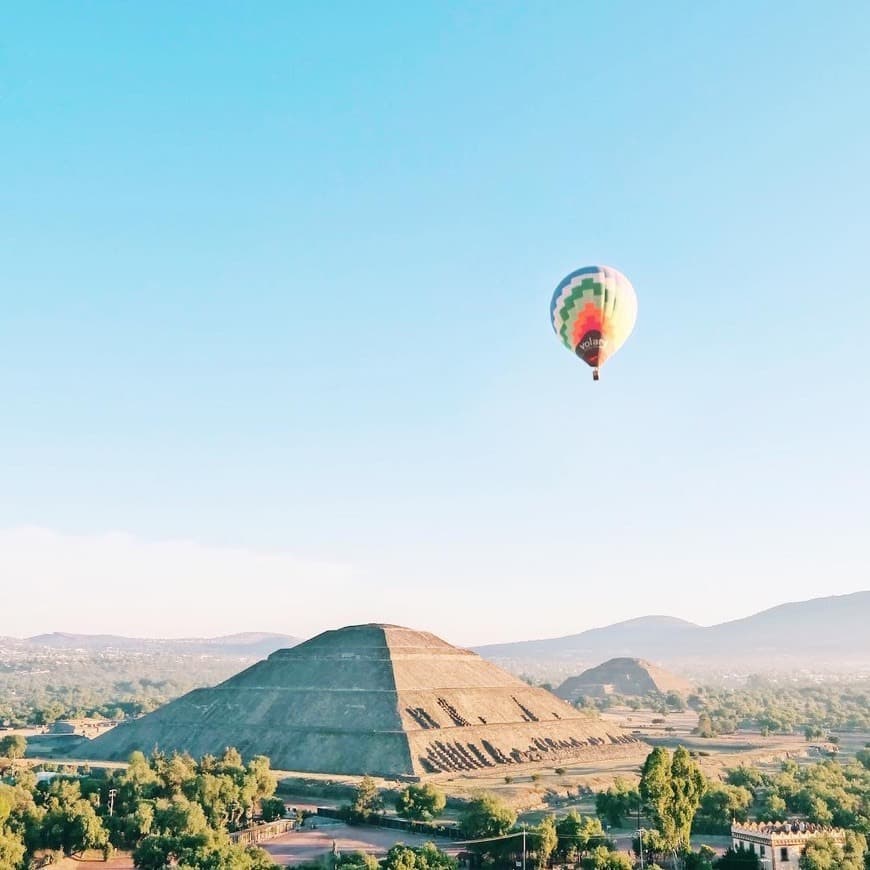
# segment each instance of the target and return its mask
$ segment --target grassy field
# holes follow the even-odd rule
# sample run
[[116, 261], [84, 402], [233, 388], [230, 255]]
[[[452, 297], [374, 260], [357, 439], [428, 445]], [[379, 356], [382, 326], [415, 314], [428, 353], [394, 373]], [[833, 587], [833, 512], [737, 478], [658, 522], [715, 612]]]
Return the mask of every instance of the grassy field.
[[[726, 769], [740, 765], [775, 765], [787, 757], [800, 758], [807, 756], [808, 746], [802, 735], [763, 735], [758, 731], [744, 731], [711, 739], [700, 738], [691, 733], [697, 724], [697, 714], [691, 711], [662, 715], [651, 710], [632, 711], [628, 708], [615, 708], [602, 714], [605, 720], [632, 732], [647, 744], [639, 748], [637, 756], [626, 759], [598, 761], [593, 764], [565, 764], [564, 769], [549, 767], [511, 769], [503, 768], [497, 772], [468, 774], [438, 780], [437, 785], [449, 795], [445, 818], [455, 818], [464, 802], [476, 792], [491, 791], [523, 814], [523, 819], [532, 823], [548, 812], [564, 813], [573, 808], [583, 813], [594, 813], [594, 793], [607, 788], [617, 776], [637, 782], [641, 764], [652, 746], [675, 747], [682, 744], [694, 753], [703, 771], [712, 778], [721, 777]], [[283, 793], [304, 801], [333, 806], [349, 801], [359, 778], [282, 772], [279, 776]], [[387, 801], [404, 786], [391, 780], [379, 780], [378, 785], [387, 792]], [[864, 745], [859, 735], [855, 740], [856, 748]]]
[[[705, 774], [712, 778], [722, 777], [726, 769], [743, 764], [772, 769], [787, 757], [808, 763], [820, 760], [820, 755], [809, 755], [810, 745], [802, 735], [763, 735], [758, 731], [742, 730], [734, 734], [705, 739], [692, 734], [698, 715], [691, 710], [663, 715], [649, 709], [636, 711], [626, 708], [611, 708], [601, 715], [605, 721], [634, 734], [647, 744], [639, 746], [635, 757], [578, 764], [565, 763], [564, 767], [506, 768], [490, 773], [476, 772], [437, 780], [437, 785], [448, 794], [447, 818], [455, 817], [467, 798], [480, 791], [492, 792], [532, 820], [549, 811], [565, 812], [571, 807], [585, 813], [593, 811], [594, 793], [607, 788], [618, 776], [635, 782], [638, 778], [640, 766], [651, 746], [675, 747], [682, 744], [692, 751]], [[335, 806], [350, 802], [360, 777], [276, 771], [282, 795], [301, 804]], [[848, 760], [870, 740], [868, 733], [841, 733], [841, 760]], [[394, 780], [381, 780], [377, 783], [386, 793], [387, 805], [404, 785]], [[30, 763], [78, 764], [75, 758], [29, 758]], [[123, 765], [89, 762], [92, 767]]]

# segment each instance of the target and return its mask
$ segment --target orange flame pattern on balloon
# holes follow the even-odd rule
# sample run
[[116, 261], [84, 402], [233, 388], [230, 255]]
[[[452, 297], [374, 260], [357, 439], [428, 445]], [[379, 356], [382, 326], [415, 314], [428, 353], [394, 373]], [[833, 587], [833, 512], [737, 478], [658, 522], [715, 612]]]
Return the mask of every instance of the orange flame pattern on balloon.
[[590, 266], [574, 271], [560, 282], [553, 295], [550, 310], [552, 325], [564, 345], [591, 366], [598, 368], [622, 346], [634, 327], [637, 314], [637, 298], [633, 287], [626, 277], [618, 270], [605, 266]]

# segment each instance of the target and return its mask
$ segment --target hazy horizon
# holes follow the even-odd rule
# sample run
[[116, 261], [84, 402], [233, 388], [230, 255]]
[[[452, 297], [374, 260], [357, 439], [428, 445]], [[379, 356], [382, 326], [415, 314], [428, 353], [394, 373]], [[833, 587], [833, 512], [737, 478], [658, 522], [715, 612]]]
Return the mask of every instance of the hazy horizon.
[[[162, 2], [44, 10], [26, 5], [0, 11], [4, 177], [0, 215], [0, 386], [0, 578], [15, 604], [0, 611], [0, 635], [23, 637], [51, 631], [161, 637], [213, 636], [251, 630], [299, 635], [373, 619], [424, 628], [460, 645], [560, 636], [656, 612], [709, 626], [783, 603], [866, 589], [870, 495], [866, 247], [870, 229], [870, 117], [857, 110], [870, 92], [870, 5], [846, 1], [829, 10], [802, 0], [783, 10], [748, 3], [672, 7], [437, 3], [313, 6], [264, 2], [251, 9], [217, 1], [205, 10]], [[549, 296], [564, 274], [586, 263], [612, 264], [632, 280], [639, 299], [638, 328], [594, 385], [589, 370], [557, 343], [548, 321]]]
[[[283, 617], [275, 617], [266, 609], [256, 615], [260, 623], [222, 622], [224, 628], [214, 632], [179, 631], [162, 633], [150, 630], [139, 631], [132, 627], [140, 623], [111, 617], [113, 627], [107, 628], [106, 616], [96, 613], [90, 623], [87, 618], [79, 625], [58, 624], [17, 633], [3, 630], [4, 622], [0, 614], [0, 636], [23, 638], [52, 633], [85, 634], [105, 634], [152, 639], [193, 639], [262, 632], [283, 634], [305, 640], [322, 632], [352, 624], [389, 623], [432, 632], [455, 644], [466, 647], [507, 642], [555, 638], [645, 617], [663, 617], [683, 620], [703, 628], [744, 618], [781, 605], [819, 598], [870, 592], [869, 588], [843, 593], [828, 593], [801, 598], [790, 598], [740, 611], [717, 608], [721, 615], [711, 621], [702, 621], [683, 614], [663, 610], [631, 613], [611, 620], [583, 623], [541, 634], [528, 633], [505, 636], [483, 631], [480, 636], [461, 637], [447, 628], [424, 624], [418, 619], [412, 602], [406, 620], [385, 618], [378, 615], [375, 607], [367, 617], [357, 603], [347, 612], [362, 613], [360, 617], [332, 623], [312, 621], [303, 617], [294, 624], [282, 625]], [[171, 578], [170, 583], [178, 583], [191, 558], [207, 560], [218, 557], [209, 570], [226, 570], [221, 582], [232, 582], [239, 568], [235, 561], [257, 557], [268, 577], [274, 571], [297, 570], [320, 573], [322, 579], [334, 582], [341, 576], [341, 566], [299, 562], [289, 554], [275, 553], [255, 554], [225, 549], [214, 552], [185, 541], [159, 542], [168, 561], [160, 568], [182, 573]], [[126, 534], [102, 536], [100, 545], [88, 553], [80, 538], [72, 543], [79, 551], [68, 563], [77, 575], [68, 588], [95, 595], [108, 594], [116, 579], [105, 572], [107, 565], [95, 566], [93, 556], [102, 557], [109, 550], [136, 552], [140, 560], [137, 567], [130, 561], [124, 575], [133, 576], [145, 583], [153, 577], [164, 577], [163, 571], [140, 561], [150, 547]], [[0, 573], [4, 570], [3, 558], [10, 552], [8, 532], [0, 529]], [[147, 596], [141, 603], [150, 619], [158, 619], [157, 614], [164, 605], [158, 601], [155, 607]], [[44, 542], [50, 536], [43, 529], [22, 529], [18, 532]], [[56, 577], [61, 566], [44, 565], [36, 570], [46, 577]], [[199, 625], [195, 614], [183, 609], [181, 617], [184, 625]], [[107, 583], [96, 594], [90, 585], [98, 576]], [[68, 593], [56, 586], [54, 590], [58, 599], [67, 600]], [[201, 595], [201, 590], [187, 586], [190, 595]], [[568, 625], [565, 620], [554, 621], [550, 625]], [[322, 590], [316, 587], [308, 591], [317, 596]], [[195, 607], [198, 603], [191, 599], [186, 605]], [[168, 593], [161, 601], [171, 600]], [[299, 625], [312, 627], [303, 630]]]

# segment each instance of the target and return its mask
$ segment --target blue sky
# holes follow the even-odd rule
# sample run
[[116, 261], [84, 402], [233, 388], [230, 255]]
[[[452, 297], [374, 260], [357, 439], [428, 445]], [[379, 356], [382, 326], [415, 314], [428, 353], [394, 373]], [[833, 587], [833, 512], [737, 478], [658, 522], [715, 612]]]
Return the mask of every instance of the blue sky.
[[[54, 630], [184, 635], [263, 629], [303, 635], [349, 622], [392, 621], [425, 628], [462, 643], [562, 634], [655, 611], [712, 624], [788, 600], [867, 589], [870, 419], [867, 358], [870, 113], [870, 8], [866, 3], [710, 4], [335, 3], [20, 5], [0, 11], [0, 421], [0, 574], [12, 587], [42, 590], [0, 616], [2, 635]], [[553, 337], [546, 315], [553, 286], [573, 267], [598, 262], [614, 265], [632, 278], [641, 304], [636, 332], [596, 383]]]

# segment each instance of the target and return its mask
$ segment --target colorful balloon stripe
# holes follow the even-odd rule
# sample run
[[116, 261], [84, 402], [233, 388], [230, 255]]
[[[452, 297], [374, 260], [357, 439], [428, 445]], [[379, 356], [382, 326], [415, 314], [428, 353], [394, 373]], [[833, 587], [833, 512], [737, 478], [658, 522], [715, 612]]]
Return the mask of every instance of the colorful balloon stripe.
[[574, 271], [560, 282], [552, 297], [550, 311], [553, 328], [565, 346], [591, 366], [598, 368], [622, 346], [634, 327], [637, 314], [637, 297], [631, 284], [621, 272], [608, 266], [588, 266]]

